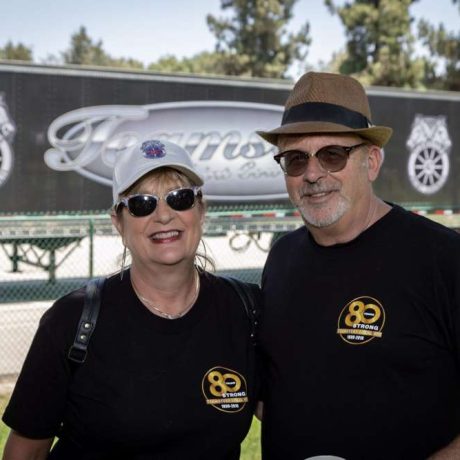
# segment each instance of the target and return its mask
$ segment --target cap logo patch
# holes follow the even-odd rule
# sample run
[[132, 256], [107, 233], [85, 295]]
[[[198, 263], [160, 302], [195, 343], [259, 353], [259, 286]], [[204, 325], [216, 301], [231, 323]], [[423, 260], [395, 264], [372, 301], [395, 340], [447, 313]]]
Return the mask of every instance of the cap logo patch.
[[159, 141], [155, 140], [144, 141], [140, 148], [144, 154], [144, 158], [163, 158], [166, 154], [165, 145]]

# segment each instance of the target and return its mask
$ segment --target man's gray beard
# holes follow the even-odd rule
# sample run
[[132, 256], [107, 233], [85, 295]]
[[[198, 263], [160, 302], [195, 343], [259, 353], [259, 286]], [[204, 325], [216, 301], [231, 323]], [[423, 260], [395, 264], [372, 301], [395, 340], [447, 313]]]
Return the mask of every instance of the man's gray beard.
[[323, 228], [331, 225], [335, 223], [347, 212], [350, 207], [348, 201], [341, 197], [335, 209], [324, 215], [317, 217], [317, 213], [313, 212], [312, 214], [310, 210], [304, 209], [302, 205], [297, 206], [305, 222], [310, 225], [317, 228]]

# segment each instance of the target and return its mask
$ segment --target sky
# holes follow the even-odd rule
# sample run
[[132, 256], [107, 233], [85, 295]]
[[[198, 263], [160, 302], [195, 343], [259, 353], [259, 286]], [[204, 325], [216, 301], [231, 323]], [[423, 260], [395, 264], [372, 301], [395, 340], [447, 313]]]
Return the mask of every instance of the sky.
[[[14, 0], [0, 0], [3, 21], [0, 27], [0, 47], [10, 40], [14, 43], [20, 42], [32, 48], [35, 61], [42, 62], [49, 54], [58, 55], [69, 47], [70, 37], [83, 24], [92, 40], [102, 40], [104, 50], [114, 57], [131, 57], [148, 64], [167, 54], [172, 54], [180, 58], [193, 55], [202, 51], [213, 51], [215, 38], [208, 29], [206, 22], [206, 14], [221, 15], [220, 0]], [[344, 47], [344, 30], [338, 17], [332, 16], [324, 5], [324, 0], [298, 0], [294, 10], [294, 17], [289, 26], [295, 32], [305, 21], [309, 21], [312, 40], [306, 62], [314, 68], [318, 67], [320, 61], [327, 62], [334, 52]], [[436, 24], [443, 22], [448, 30], [458, 31], [460, 20], [458, 6], [454, 6], [451, 0], [421, 0], [410, 8], [416, 18], [425, 18]]]

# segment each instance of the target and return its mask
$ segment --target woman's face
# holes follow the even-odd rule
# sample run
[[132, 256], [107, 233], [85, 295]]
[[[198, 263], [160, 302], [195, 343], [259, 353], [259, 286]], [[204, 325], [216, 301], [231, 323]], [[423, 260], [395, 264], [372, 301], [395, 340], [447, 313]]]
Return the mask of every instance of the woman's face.
[[130, 250], [133, 266], [139, 269], [144, 269], [166, 266], [173, 266], [179, 264], [193, 264], [197, 248], [202, 235], [202, 225], [204, 221], [204, 207], [198, 198], [195, 198], [195, 206], [188, 210], [182, 211], [175, 211], [162, 199], [169, 191], [183, 187], [190, 187], [185, 178], [174, 172], [154, 173], [140, 180], [133, 189], [129, 191], [128, 195], [137, 194], [151, 194], [161, 197], [153, 213], [144, 217], [135, 217], [131, 215], [126, 207], [122, 206], [120, 211], [116, 215], [112, 215], [112, 221], [122, 237], [124, 245]]

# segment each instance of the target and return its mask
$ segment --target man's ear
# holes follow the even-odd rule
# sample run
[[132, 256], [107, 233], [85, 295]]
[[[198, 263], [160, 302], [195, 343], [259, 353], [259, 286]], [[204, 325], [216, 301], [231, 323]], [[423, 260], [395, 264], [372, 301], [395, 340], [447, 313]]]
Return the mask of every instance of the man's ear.
[[374, 182], [377, 178], [379, 174], [381, 167], [383, 163], [383, 154], [381, 148], [375, 145], [371, 145], [367, 152], [366, 158], [368, 169], [368, 178], [370, 182]]

